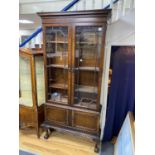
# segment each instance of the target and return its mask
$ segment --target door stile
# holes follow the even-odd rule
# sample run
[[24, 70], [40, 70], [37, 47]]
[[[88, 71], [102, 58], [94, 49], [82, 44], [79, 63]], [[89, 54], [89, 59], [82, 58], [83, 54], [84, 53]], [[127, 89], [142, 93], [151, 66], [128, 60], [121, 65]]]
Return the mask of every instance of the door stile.
[[45, 84], [45, 102], [47, 102], [48, 96], [48, 86], [47, 75], [47, 71], [46, 64], [47, 66], [46, 53], [46, 45], [45, 47], [46, 43], [46, 38], [45, 40], [46, 36], [45, 38], [46, 34], [46, 26], [43, 26], [43, 52], [44, 66], [44, 72], [45, 82], [44, 80]]
[[104, 62], [104, 58], [105, 44], [105, 39], [106, 33], [105, 35], [106, 31], [106, 24], [103, 24], [102, 26], [103, 30], [102, 37], [102, 45], [100, 53], [100, 58], [99, 63], [100, 61], [99, 68], [100, 68], [99, 71], [100, 69], [99, 76], [98, 85], [98, 89], [97, 104], [97, 111], [101, 110], [100, 109], [100, 103], [101, 89], [101, 84], [103, 80], [103, 75], [102, 77], [103, 71], [104, 66], [103, 68], [104, 63], [102, 62]]
[[72, 75], [71, 71], [72, 63], [72, 54], [71, 56], [72, 52], [72, 30], [71, 26], [68, 26], [68, 105], [71, 105], [71, 100], [72, 92], [71, 94], [72, 88]]
[[75, 104], [74, 103], [74, 93], [75, 81], [74, 83], [75, 79], [75, 41], [76, 43], [75, 36], [75, 25], [73, 25], [72, 28], [72, 51], [71, 55], [72, 59], [72, 63], [70, 64], [72, 64], [71, 69], [71, 74], [72, 78], [71, 78], [72, 80], [71, 89], [72, 87], [71, 91], [72, 95], [71, 96], [71, 105]]

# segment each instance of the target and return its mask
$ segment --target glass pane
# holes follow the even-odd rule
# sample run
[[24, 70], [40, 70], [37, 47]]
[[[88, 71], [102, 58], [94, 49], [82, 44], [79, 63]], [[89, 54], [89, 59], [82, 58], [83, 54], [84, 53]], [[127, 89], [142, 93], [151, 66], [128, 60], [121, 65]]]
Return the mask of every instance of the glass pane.
[[19, 67], [19, 72], [20, 88], [20, 98], [19, 100], [20, 104], [31, 107], [33, 106], [32, 93], [31, 77], [31, 75], [30, 60], [27, 58], [25, 58], [20, 56]]
[[35, 59], [35, 65], [36, 77], [37, 93], [37, 103], [39, 106], [44, 103], [45, 103], [45, 89], [44, 74], [44, 69], [43, 56], [36, 56]]
[[99, 60], [102, 42], [102, 34], [103, 29], [102, 27], [92, 26], [79, 26], [77, 27], [76, 28], [76, 40], [75, 59], [75, 77], [74, 81], [75, 85], [74, 90], [74, 105], [91, 109], [96, 109], [97, 96], [98, 88], [98, 80], [99, 64]]
[[67, 104], [68, 102], [68, 27], [47, 27], [46, 30], [46, 48], [47, 60], [48, 88], [48, 101], [56, 102], [58, 103]]

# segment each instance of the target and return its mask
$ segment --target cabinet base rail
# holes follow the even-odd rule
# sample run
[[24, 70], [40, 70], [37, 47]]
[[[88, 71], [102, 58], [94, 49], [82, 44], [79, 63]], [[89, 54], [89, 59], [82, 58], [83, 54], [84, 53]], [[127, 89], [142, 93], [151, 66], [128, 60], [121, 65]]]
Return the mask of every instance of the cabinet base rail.
[[68, 127], [62, 127], [62, 126], [60, 127], [56, 125], [51, 124], [46, 122], [45, 121], [42, 125], [41, 123], [41, 127], [45, 130], [45, 134], [44, 139], [48, 139], [51, 134], [51, 132], [55, 130], [62, 133], [67, 133], [75, 136], [82, 137], [95, 141], [96, 143], [95, 142], [94, 152], [97, 152], [98, 153], [100, 149], [100, 139], [99, 135], [91, 134], [84, 132], [79, 131], [74, 129], [66, 128]]

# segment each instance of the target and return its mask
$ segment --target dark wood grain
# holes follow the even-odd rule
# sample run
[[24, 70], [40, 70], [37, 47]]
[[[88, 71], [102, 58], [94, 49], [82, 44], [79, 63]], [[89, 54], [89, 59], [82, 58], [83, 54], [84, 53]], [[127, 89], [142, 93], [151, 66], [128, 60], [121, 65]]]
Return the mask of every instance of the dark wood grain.
[[[100, 128], [99, 123], [101, 106], [100, 105], [100, 99], [102, 78], [104, 59], [104, 52], [106, 29], [107, 21], [111, 15], [111, 10], [88, 10], [90, 11], [58, 12], [43, 12], [37, 14], [42, 18], [43, 30], [44, 46], [45, 78], [46, 92], [45, 115], [45, 119], [41, 126], [47, 130], [53, 128], [61, 132], [70, 132], [71, 134], [75, 134], [96, 140], [97, 143], [95, 151], [98, 151], [98, 145], [100, 133]], [[97, 26], [103, 28], [102, 38], [101, 49], [98, 61], [97, 70], [94, 72], [93, 68], [95, 63], [94, 58], [91, 58], [82, 62], [80, 67], [86, 67], [81, 69], [79, 76], [79, 85], [94, 86], [93, 79], [94, 73], [98, 78], [95, 79], [95, 83], [96, 81], [95, 87], [97, 87], [97, 95], [96, 108], [93, 109], [84, 107], [79, 107], [75, 106], [75, 88], [76, 80], [77, 76], [75, 68], [77, 66], [76, 53], [76, 26]], [[67, 62], [68, 62], [66, 70], [68, 71], [67, 77], [68, 83], [67, 87], [68, 95], [68, 104], [63, 104], [60, 102], [52, 102], [48, 94], [55, 91], [55, 89], [59, 89], [60, 93], [60, 88], [49, 88], [51, 81], [53, 75], [57, 82], [63, 83], [61, 75], [61, 71], [65, 68], [61, 67], [52, 70], [52, 67], [48, 68], [46, 67], [51, 63], [62, 64], [60, 60], [56, 59], [52, 62], [47, 62], [46, 53], [47, 55], [46, 46], [46, 28], [53, 27], [60, 27], [60, 26], [64, 27], [68, 27], [68, 36], [67, 40], [69, 40], [64, 44], [68, 43], [68, 57]], [[90, 50], [86, 50], [87, 54], [89, 54]], [[49, 136], [47, 131], [46, 139]], [[91, 67], [87, 70], [86, 66]]]

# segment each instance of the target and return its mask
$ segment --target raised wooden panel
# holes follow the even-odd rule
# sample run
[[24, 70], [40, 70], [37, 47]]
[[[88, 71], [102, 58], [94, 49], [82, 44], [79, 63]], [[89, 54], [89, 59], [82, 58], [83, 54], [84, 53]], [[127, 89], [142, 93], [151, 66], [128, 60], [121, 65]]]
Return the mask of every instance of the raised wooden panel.
[[99, 125], [99, 115], [95, 114], [85, 113], [87, 112], [72, 111], [72, 126], [85, 131], [96, 132], [94, 133], [98, 132], [99, 128], [98, 129]]
[[46, 110], [45, 113], [45, 117], [46, 121], [52, 122], [58, 124], [67, 125], [68, 123], [68, 110], [60, 108], [50, 106], [46, 106], [45, 109]]
[[20, 123], [23, 123], [27, 125], [34, 125], [35, 121], [35, 116], [33, 108], [28, 107], [21, 105], [19, 107], [19, 119]]

